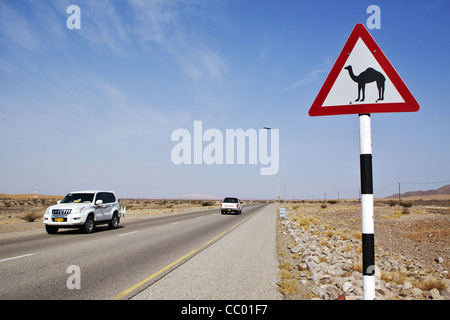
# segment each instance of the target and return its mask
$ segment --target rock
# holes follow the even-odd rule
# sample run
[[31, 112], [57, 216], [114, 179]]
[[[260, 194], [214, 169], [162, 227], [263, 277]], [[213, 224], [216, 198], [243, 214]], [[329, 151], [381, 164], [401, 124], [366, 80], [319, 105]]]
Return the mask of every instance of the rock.
[[433, 300], [444, 300], [444, 299], [440, 294], [439, 290], [435, 288], [434, 288], [430, 290], [430, 294]]
[[[326, 229], [319, 224], [305, 229], [297, 228], [296, 223], [292, 222], [288, 218], [283, 220], [285, 224], [291, 226], [286, 229], [295, 240], [295, 244], [288, 248], [297, 262], [296, 269], [299, 275], [297, 279], [305, 288], [309, 288], [315, 297], [311, 299], [335, 300], [341, 298], [348, 300], [362, 300], [363, 296], [362, 282], [363, 275], [356, 266], [361, 265], [361, 254], [358, 254], [356, 249], [360, 246], [360, 240], [356, 241], [339, 236], [325, 237], [322, 232]], [[424, 299], [443, 300], [450, 300], [450, 293], [434, 289], [427, 291], [414, 287], [413, 283], [417, 281], [421, 283], [433, 282], [439, 279], [444, 287], [450, 288], [450, 280], [448, 280], [448, 271], [444, 269], [445, 255], [425, 261], [423, 260], [406, 258], [401, 255], [391, 255], [386, 248], [377, 255], [377, 263], [375, 270], [376, 299], [398, 300]], [[388, 275], [400, 273], [407, 275], [405, 281], [401, 285]], [[387, 277], [382, 279], [381, 273], [386, 272]], [[434, 272], [430, 272], [430, 268], [434, 268]]]
[[406, 290], [412, 289], [413, 287], [411, 283], [412, 282], [405, 281], [403, 284], [403, 289]]
[[311, 255], [310, 257], [310, 261], [311, 260], [318, 264], [320, 263], [320, 259], [315, 255]]
[[340, 276], [344, 274], [345, 273], [341, 268], [336, 266], [333, 266], [328, 268], [328, 273], [331, 275], [336, 276]]
[[342, 291], [343, 289], [344, 293], [348, 293], [352, 291], [353, 291], [353, 284], [349, 282], [345, 282], [342, 286]]
[[311, 255], [307, 253], [305, 253], [302, 258], [302, 262], [306, 263], [310, 260], [312, 260], [312, 255]]
[[321, 299], [328, 300], [329, 298], [329, 296], [324, 288], [320, 287], [313, 287], [312, 289], [312, 293], [317, 296], [321, 298]]
[[448, 290], [444, 290], [440, 292], [441, 296], [446, 300], [450, 300], [450, 292], [446, 291]]
[[307, 265], [304, 263], [300, 263], [299, 265], [298, 263], [297, 269], [300, 271], [305, 270], [307, 269]]
[[318, 266], [323, 272], [328, 273], [329, 268], [327, 263], [325, 262], [320, 262]]
[[307, 262], [307, 269], [311, 271], [312, 271], [317, 268], [318, 264], [311, 260]]
[[301, 247], [300, 246], [296, 246], [292, 248], [290, 248], [291, 253], [298, 253], [301, 249]]
[[316, 284], [320, 282], [320, 276], [318, 272], [312, 271], [311, 272], [311, 280]]
[[362, 288], [358, 287], [355, 287], [354, 285], [352, 293], [357, 296], [363, 296], [363, 292]]
[[418, 288], [412, 288], [411, 291], [412, 295], [417, 298], [422, 297], [422, 290]]
[[350, 259], [350, 262], [346, 261], [346, 262], [342, 264], [341, 268], [342, 270], [347, 272], [350, 271], [351, 271], [352, 267], [352, 263]]
[[325, 289], [327, 294], [328, 294], [328, 299], [331, 300], [337, 300], [340, 293], [339, 289], [336, 286], [332, 285], [324, 285], [320, 287], [324, 289]]

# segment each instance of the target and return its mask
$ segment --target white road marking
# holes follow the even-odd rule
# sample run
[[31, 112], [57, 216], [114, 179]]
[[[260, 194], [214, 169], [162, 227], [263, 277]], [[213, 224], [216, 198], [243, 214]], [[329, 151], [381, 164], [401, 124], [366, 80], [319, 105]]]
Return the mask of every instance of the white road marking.
[[139, 231], [135, 231], [131, 232], [125, 233], [118, 235], [119, 238], [121, 236], [133, 234], [138, 232]]
[[0, 262], [3, 262], [16, 259], [22, 258], [34, 255], [36, 253], [29, 253], [31, 254], [27, 254], [19, 256], [8, 258], [0, 260]]
[[175, 222], [169, 224], [171, 225], [174, 225], [180, 223], [180, 221]]

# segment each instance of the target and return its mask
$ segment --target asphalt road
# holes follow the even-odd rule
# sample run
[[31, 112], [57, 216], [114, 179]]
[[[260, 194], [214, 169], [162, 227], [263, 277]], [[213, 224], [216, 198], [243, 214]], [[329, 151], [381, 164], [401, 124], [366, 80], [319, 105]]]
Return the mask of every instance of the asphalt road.
[[176, 269], [137, 295], [132, 299], [141, 300], [238, 300], [246, 301], [251, 300], [256, 301], [279, 300], [283, 299], [277, 284], [280, 280], [279, 275], [279, 264], [276, 243], [276, 226], [277, 212], [276, 203], [263, 207], [263, 209], [216, 242]]
[[[4, 239], [0, 239], [0, 299], [47, 299], [51, 300], [80, 299], [128, 299], [149, 287], [153, 283], [236, 228], [254, 213], [258, 212], [265, 204], [244, 206], [242, 215], [221, 215], [219, 209], [157, 217], [140, 220], [122, 220], [118, 229], [110, 230], [105, 226], [98, 226], [95, 233], [87, 235], [71, 229], [59, 231], [56, 235], [38, 234]], [[80, 284], [80, 288], [69, 289], [67, 283]], [[79, 272], [70, 266], [76, 266]], [[79, 274], [79, 282], [75, 277]]]

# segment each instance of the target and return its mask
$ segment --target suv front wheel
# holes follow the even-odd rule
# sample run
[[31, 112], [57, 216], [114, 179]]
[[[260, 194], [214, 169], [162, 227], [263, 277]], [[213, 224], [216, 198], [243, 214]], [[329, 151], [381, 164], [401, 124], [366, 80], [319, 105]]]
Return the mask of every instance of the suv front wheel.
[[49, 234], [55, 234], [57, 233], [59, 228], [54, 226], [45, 225], [46, 232]]
[[92, 215], [89, 215], [86, 220], [85, 224], [81, 227], [81, 230], [85, 233], [92, 233], [94, 230], [95, 226], [94, 219]]

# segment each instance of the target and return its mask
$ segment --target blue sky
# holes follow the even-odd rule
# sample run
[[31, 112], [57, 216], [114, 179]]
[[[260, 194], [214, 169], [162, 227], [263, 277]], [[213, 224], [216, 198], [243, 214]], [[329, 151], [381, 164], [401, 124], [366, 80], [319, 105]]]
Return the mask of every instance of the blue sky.
[[[178, 197], [192, 193], [249, 198], [273, 198], [283, 193], [283, 145], [286, 144], [286, 193], [288, 198], [307, 199], [338, 198], [357, 198], [359, 188], [359, 143], [357, 115], [309, 117], [308, 111], [356, 23], [366, 24], [368, 6], [375, 4], [381, 8], [381, 29], [369, 31], [417, 100], [421, 109], [414, 113], [372, 114], [374, 195], [381, 197], [397, 192], [398, 182], [415, 183], [402, 185], [402, 191], [434, 189], [447, 183], [424, 184], [450, 180], [450, 79], [450, 39], [450, 1], [367, 1], [159, 0], [101, 1], [25, 0], [21, 1], [1, 0], [0, 8], [0, 193], [31, 193], [36, 185], [40, 194], [64, 194], [69, 191], [96, 188], [114, 190], [121, 197]], [[280, 169], [276, 175], [260, 176], [260, 164], [254, 165], [175, 165], [171, 160], [171, 150], [177, 144], [171, 140], [171, 133], [180, 127], [193, 132], [194, 120], [202, 121], [204, 130], [214, 127], [224, 133], [228, 129], [260, 129], [266, 126], [280, 129]], [[81, 29], [68, 29], [66, 8], [77, 4], [81, 11]]]

